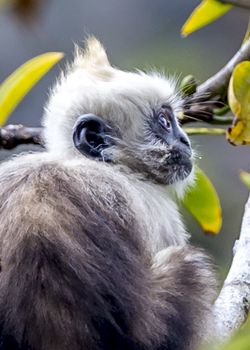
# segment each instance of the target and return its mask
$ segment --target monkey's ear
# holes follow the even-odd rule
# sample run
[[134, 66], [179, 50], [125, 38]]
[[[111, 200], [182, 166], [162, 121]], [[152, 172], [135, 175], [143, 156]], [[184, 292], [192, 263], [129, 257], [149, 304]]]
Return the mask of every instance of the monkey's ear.
[[102, 151], [107, 148], [113, 145], [114, 143], [111, 136], [111, 128], [105, 124], [101, 118], [92, 114], [87, 114], [78, 118], [73, 128], [73, 141], [76, 148], [83, 154], [90, 157], [99, 159], [101, 160], [110, 161], [110, 159], [105, 159]]
[[79, 67], [86, 68], [92, 67], [92, 68], [96, 67], [97, 68], [106, 68], [111, 67], [105, 50], [101, 43], [94, 37], [92, 36], [86, 40], [85, 49], [83, 50], [78, 47], [76, 47], [76, 52], [74, 65]]

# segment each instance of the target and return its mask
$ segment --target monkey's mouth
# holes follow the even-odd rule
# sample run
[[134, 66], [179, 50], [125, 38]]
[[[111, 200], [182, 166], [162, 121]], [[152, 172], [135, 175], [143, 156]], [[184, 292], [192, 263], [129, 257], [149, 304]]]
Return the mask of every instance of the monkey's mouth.
[[173, 152], [171, 156], [167, 161], [165, 165], [165, 173], [163, 177], [164, 179], [164, 183], [167, 184], [173, 184], [179, 181], [181, 181], [187, 178], [190, 173], [191, 173], [193, 165], [190, 155], [182, 152]]
[[157, 183], [168, 185], [181, 181], [187, 178], [190, 173], [191, 173], [193, 166], [191, 153], [183, 151], [184, 150], [173, 149], [165, 160], [158, 165], [157, 170], [153, 173], [155, 173], [155, 179]]
[[193, 165], [191, 159], [182, 155], [182, 157], [180, 161], [179, 162], [172, 165], [173, 177], [171, 178], [169, 178], [169, 184], [184, 180], [191, 173]]
[[186, 148], [176, 146], [169, 149], [160, 149], [153, 147], [150, 149], [142, 150], [140, 153], [131, 148], [123, 149], [123, 157], [120, 159], [122, 164], [127, 166], [133, 173], [137, 173], [141, 179], [150, 181], [156, 184], [169, 185], [184, 180], [191, 173], [193, 165], [192, 160], [192, 151]]

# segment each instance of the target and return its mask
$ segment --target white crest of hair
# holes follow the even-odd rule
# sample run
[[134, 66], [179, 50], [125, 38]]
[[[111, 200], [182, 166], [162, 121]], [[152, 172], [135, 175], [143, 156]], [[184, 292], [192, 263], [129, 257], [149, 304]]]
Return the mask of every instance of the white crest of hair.
[[[43, 121], [45, 145], [51, 157], [63, 162], [69, 166], [78, 166], [85, 169], [87, 175], [88, 167], [96, 167], [99, 174], [107, 173], [115, 178], [121, 178], [121, 191], [127, 195], [132, 201], [132, 207], [137, 214], [141, 216], [145, 234], [145, 240], [150, 243], [151, 249], [155, 252], [170, 244], [184, 244], [187, 238], [184, 226], [176, 205], [170, 197], [165, 195], [162, 186], [140, 181], [135, 175], [129, 178], [118, 173], [115, 167], [88, 159], [78, 152], [74, 146], [72, 138], [72, 129], [78, 117], [84, 114], [92, 113], [108, 121], [114, 121], [118, 130], [122, 130], [123, 140], [135, 141], [139, 137], [138, 133], [145, 127], [145, 115], [152, 113], [152, 108], [169, 102], [176, 113], [180, 107], [180, 98], [176, 95], [176, 82], [157, 73], [128, 72], [122, 71], [111, 66], [103, 47], [97, 39], [90, 37], [86, 43], [84, 51], [77, 47], [74, 62], [67, 70], [66, 74], [62, 76], [53, 89], [48, 103], [46, 107]], [[177, 191], [183, 193], [183, 183], [176, 186], [182, 188]]]

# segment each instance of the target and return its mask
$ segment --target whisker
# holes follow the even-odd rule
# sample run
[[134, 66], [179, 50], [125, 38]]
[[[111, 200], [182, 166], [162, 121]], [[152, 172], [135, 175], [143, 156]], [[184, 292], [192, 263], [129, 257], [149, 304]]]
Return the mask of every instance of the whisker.
[[184, 103], [185, 106], [194, 106], [199, 105], [203, 106], [215, 104], [219, 106], [223, 107], [227, 105], [225, 102], [221, 101], [214, 100], [210, 100], [208, 101], [192, 102], [193, 101], [185, 103], [184, 101]]
[[194, 121], [199, 121], [201, 120], [196, 117], [186, 114], [184, 115], [186, 119], [190, 119]]

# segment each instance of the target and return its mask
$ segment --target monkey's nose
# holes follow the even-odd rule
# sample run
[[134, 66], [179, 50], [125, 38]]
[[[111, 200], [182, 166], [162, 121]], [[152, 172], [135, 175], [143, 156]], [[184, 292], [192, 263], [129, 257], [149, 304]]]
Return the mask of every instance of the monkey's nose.
[[192, 155], [192, 150], [190, 141], [187, 135], [181, 130], [178, 133], [178, 135], [176, 135], [177, 141], [175, 148], [179, 149], [179, 151], [184, 153], [184, 154], [190, 158]]
[[187, 136], [183, 133], [184, 134], [180, 135], [179, 141], [186, 146], [190, 148], [191, 146], [190, 142]]

